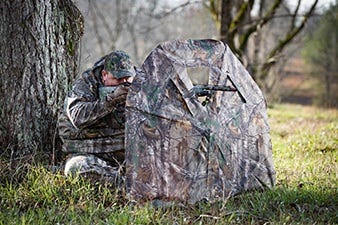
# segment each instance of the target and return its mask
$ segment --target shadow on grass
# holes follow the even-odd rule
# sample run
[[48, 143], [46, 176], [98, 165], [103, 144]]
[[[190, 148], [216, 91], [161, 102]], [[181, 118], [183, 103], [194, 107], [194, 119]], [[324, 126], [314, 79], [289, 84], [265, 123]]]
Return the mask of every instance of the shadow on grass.
[[320, 187], [309, 184], [302, 184], [297, 187], [278, 186], [270, 190], [262, 192], [251, 192], [236, 196], [230, 199], [226, 207], [229, 212], [234, 211], [237, 221], [241, 221], [245, 224], [252, 223], [289, 223], [312, 224], [338, 224], [337, 214], [338, 206], [337, 193], [337, 189]]

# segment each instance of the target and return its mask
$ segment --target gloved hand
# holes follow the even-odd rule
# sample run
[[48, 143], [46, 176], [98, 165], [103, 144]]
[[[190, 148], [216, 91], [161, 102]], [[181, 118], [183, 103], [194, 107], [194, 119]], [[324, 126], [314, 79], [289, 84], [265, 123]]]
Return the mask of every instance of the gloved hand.
[[107, 95], [106, 97], [106, 101], [108, 106], [116, 109], [117, 108], [124, 107], [125, 105], [127, 95], [129, 88], [130, 87], [122, 86], [118, 86], [114, 92]]

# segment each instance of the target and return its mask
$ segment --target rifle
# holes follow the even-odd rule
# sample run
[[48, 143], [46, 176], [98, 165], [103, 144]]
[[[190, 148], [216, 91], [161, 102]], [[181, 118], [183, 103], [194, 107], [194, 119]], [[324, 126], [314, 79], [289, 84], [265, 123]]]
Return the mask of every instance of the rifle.
[[[104, 86], [99, 88], [99, 97], [101, 100], [106, 98], [107, 95], [114, 92], [116, 90], [117, 86]], [[123, 83], [122, 83], [118, 86], [123, 86], [128, 87], [132, 84], [129, 82], [125, 82]]]
[[131, 82], [125, 82], [119, 85], [121, 85], [127, 87], [129, 87], [131, 84]]
[[203, 106], [210, 102], [210, 98], [217, 92], [215, 91], [223, 91], [234, 92], [238, 92], [240, 97], [244, 103], [246, 102], [244, 98], [237, 89], [237, 88], [225, 85], [196, 85], [189, 91], [190, 95], [194, 95], [198, 97], [206, 97], [206, 98], [202, 103]]

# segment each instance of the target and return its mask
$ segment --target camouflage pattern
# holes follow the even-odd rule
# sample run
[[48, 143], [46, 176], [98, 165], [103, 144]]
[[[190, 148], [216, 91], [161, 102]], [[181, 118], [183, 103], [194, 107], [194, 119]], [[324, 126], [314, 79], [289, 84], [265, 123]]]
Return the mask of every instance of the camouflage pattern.
[[124, 172], [123, 169], [123, 165], [117, 166], [113, 166], [106, 161], [92, 154], [86, 154], [82, 155], [76, 155], [69, 158], [66, 162], [64, 171], [66, 176], [72, 176], [83, 175], [86, 177], [94, 179], [94, 181], [99, 181], [108, 182], [111, 184], [120, 186], [124, 183], [123, 176]]
[[135, 70], [134, 70], [132, 62], [128, 54], [122, 51], [115, 51], [108, 55], [105, 61], [104, 65], [104, 69], [112, 73], [114, 77], [119, 78], [135, 76]]
[[115, 108], [115, 106], [111, 106], [104, 98], [104, 95], [108, 93], [104, 87], [101, 81], [94, 71], [87, 71], [79, 78], [75, 82], [65, 102], [65, 108], [59, 119], [59, 134], [63, 142], [63, 151], [70, 153], [96, 153], [120, 151], [124, 149], [124, 123], [125, 119], [124, 114], [124, 107]]
[[[221, 42], [212, 40], [187, 40], [168, 42], [159, 45], [149, 54], [142, 66], [142, 72], [138, 72], [129, 91], [126, 104], [126, 186], [130, 198], [138, 201], [149, 200], [177, 201], [187, 203], [194, 203], [203, 199], [212, 200], [223, 199], [247, 190], [274, 186], [275, 174], [272, 157], [266, 105], [262, 92], [240, 62], [226, 45]], [[215, 85], [225, 85], [230, 91], [214, 91], [207, 101], [193, 93], [197, 78], [191, 71], [208, 71], [207, 76], [202, 77], [203, 82], [196, 84]]]
[[[99, 62], [95, 63], [93, 68], [86, 71], [77, 78], [72, 87], [65, 101], [64, 109], [58, 121], [59, 136], [61, 137], [63, 144], [62, 148], [64, 152], [72, 154], [80, 154], [87, 157], [86, 160], [68, 160], [66, 164], [66, 168], [72, 168], [73, 171], [76, 165], [81, 173], [91, 167], [93, 171], [100, 171], [99, 167], [102, 167], [102, 171], [111, 171], [105, 169], [107, 163], [111, 166], [116, 166], [120, 167], [124, 162], [125, 118], [125, 102], [118, 104], [113, 104], [105, 99], [107, 95], [115, 91], [116, 87], [105, 87], [102, 82], [101, 73], [106, 59], [102, 58]], [[89, 161], [97, 158], [101, 160]]]

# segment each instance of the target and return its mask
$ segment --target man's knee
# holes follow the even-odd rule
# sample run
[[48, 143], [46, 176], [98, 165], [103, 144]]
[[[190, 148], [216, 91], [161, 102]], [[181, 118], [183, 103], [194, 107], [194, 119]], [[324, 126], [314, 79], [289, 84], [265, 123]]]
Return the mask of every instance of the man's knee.
[[102, 181], [107, 181], [115, 184], [119, 184], [123, 183], [123, 173], [122, 168], [112, 166], [107, 162], [99, 158], [94, 155], [88, 155], [80, 155], [74, 156], [68, 159], [65, 166], [64, 172], [66, 176], [80, 175], [86, 178], [96, 178], [93, 180]]
[[88, 156], [82, 155], [77, 155], [79, 156], [74, 156], [70, 158], [66, 161], [64, 172], [66, 176], [68, 176], [78, 174], [84, 172], [87, 166], [88, 167], [87, 163], [88, 159], [87, 161]]
[[65, 175], [71, 175], [89, 173], [97, 173], [103, 175], [111, 172], [115, 169], [114, 168], [110, 166], [107, 162], [93, 155], [78, 155], [70, 158], [66, 161], [65, 170]]

